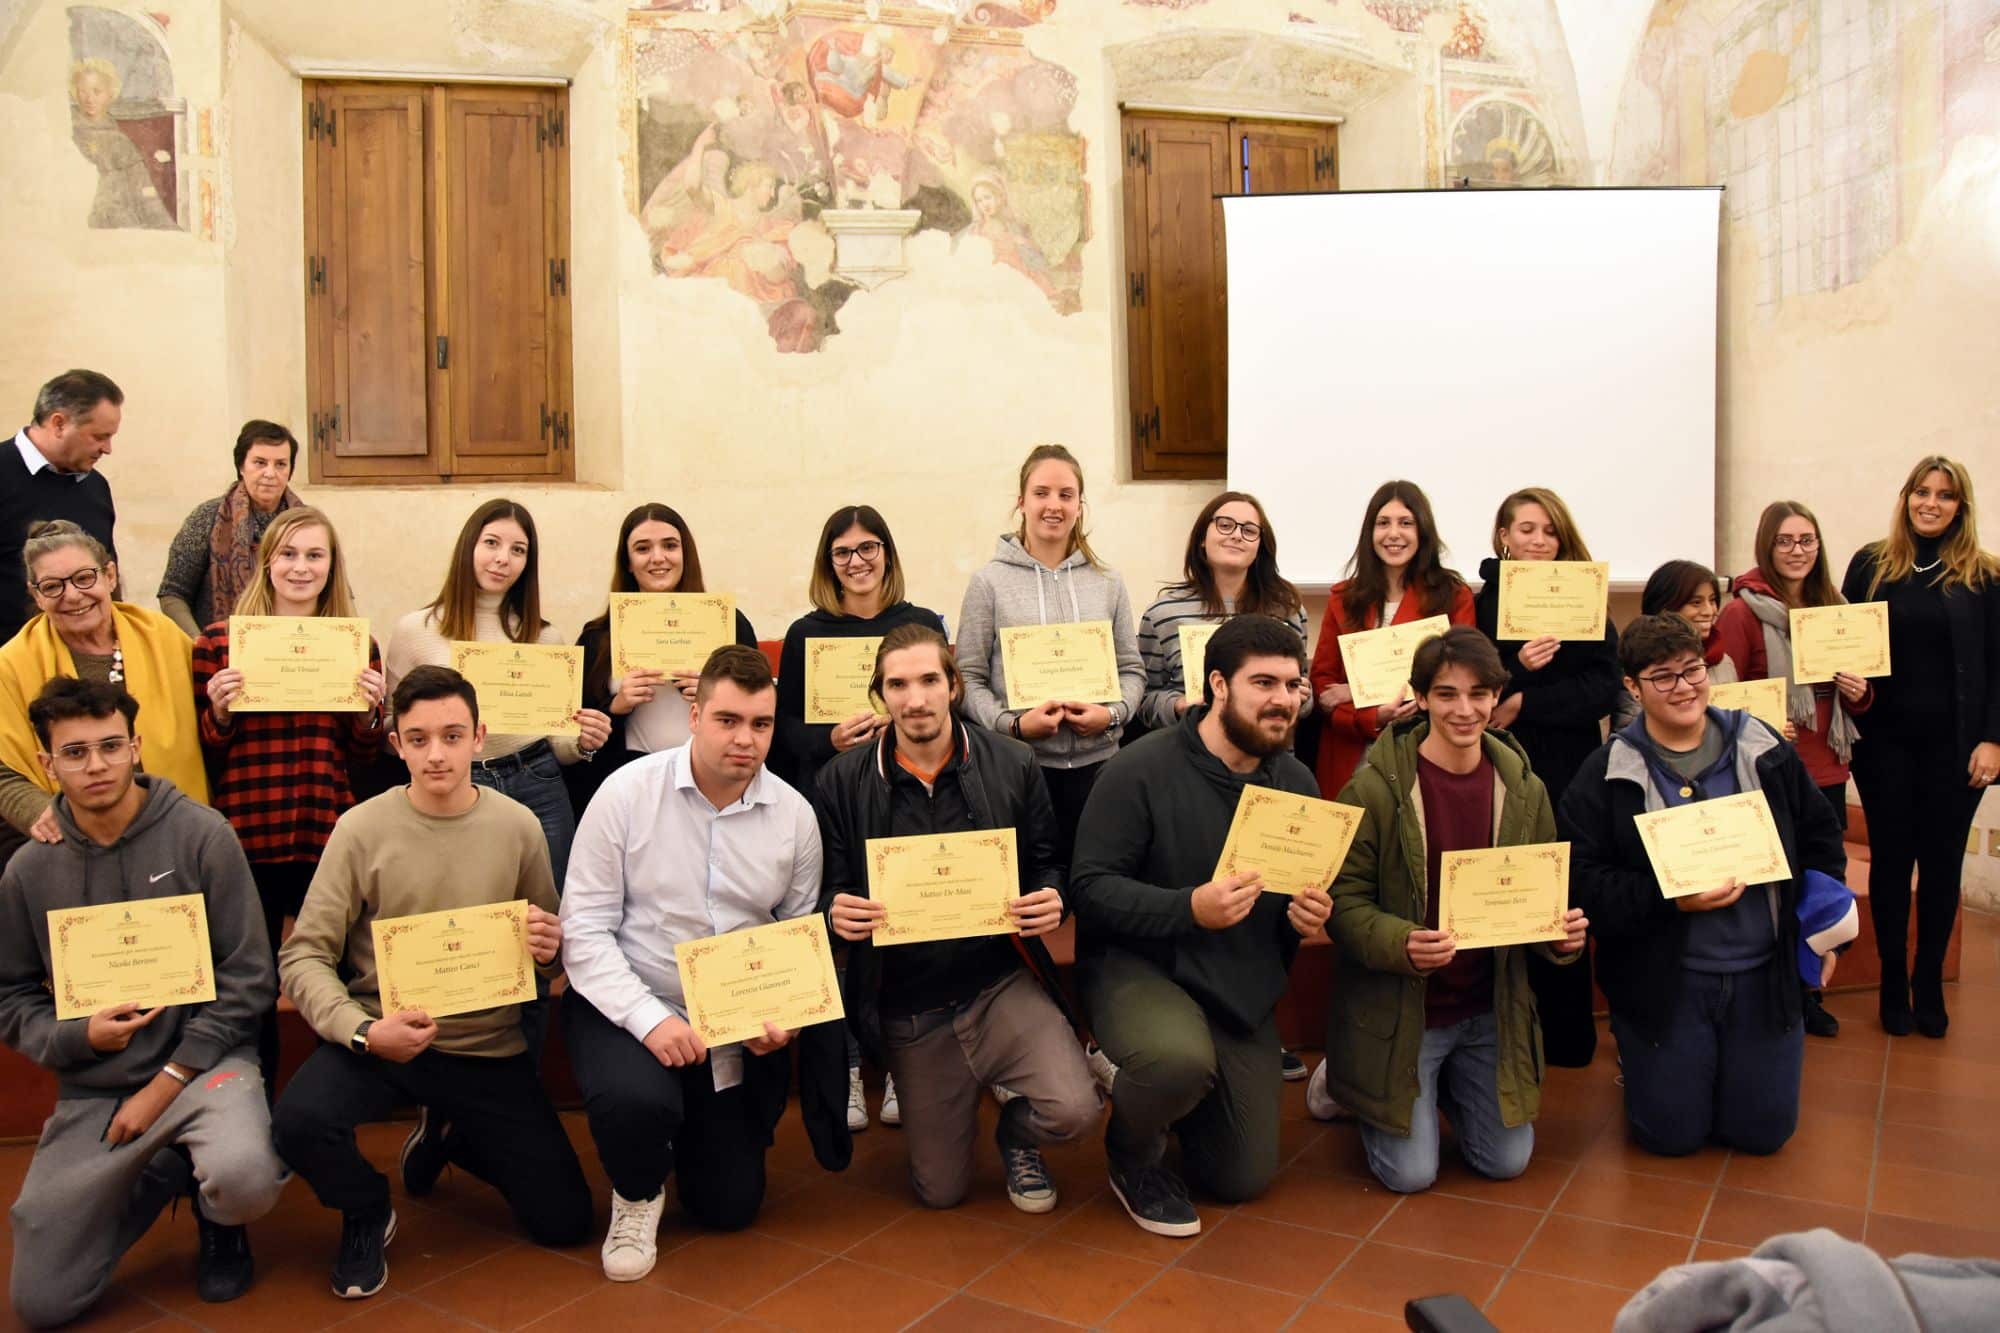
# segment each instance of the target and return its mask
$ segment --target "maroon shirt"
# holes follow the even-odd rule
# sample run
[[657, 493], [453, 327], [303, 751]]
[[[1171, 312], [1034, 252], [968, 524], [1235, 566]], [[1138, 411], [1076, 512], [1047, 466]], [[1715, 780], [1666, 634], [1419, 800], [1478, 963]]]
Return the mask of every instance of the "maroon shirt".
[[[1427, 870], [1426, 929], [1439, 928], [1439, 885], [1442, 854], [1447, 851], [1482, 849], [1492, 846], [1495, 770], [1483, 754], [1479, 764], [1470, 774], [1455, 775], [1418, 754], [1417, 764], [1423, 811]], [[1491, 949], [1460, 950], [1446, 967], [1428, 975], [1426, 990], [1426, 1028], [1433, 1029], [1454, 1025], [1490, 1011], [1493, 997], [1493, 954]]]

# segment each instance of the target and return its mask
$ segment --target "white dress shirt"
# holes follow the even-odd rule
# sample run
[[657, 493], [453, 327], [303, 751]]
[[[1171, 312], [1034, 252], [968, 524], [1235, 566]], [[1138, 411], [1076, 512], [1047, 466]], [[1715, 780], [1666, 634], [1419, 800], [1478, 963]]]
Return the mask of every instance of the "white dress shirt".
[[28, 474], [32, 476], [44, 468], [48, 468], [60, 475], [68, 475], [79, 481], [89, 474], [85, 472], [63, 473], [53, 465], [28, 436], [27, 431], [24, 427], [17, 432], [14, 442]]

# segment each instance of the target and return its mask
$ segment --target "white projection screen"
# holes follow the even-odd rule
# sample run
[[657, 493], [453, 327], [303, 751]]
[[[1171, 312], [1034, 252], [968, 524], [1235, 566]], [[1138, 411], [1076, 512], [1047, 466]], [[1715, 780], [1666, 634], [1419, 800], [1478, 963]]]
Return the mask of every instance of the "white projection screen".
[[1381, 481], [1404, 476], [1431, 497], [1452, 565], [1474, 583], [1500, 499], [1522, 485], [1550, 486], [1568, 502], [1594, 558], [1610, 561], [1614, 583], [1635, 588], [1666, 558], [1714, 559], [1719, 189], [1472, 190], [1235, 197], [1224, 199], [1228, 271], [1228, 484], [1259, 496], [1282, 537], [1282, 569], [1297, 584], [1321, 588], [1344, 577], [1369, 496]]

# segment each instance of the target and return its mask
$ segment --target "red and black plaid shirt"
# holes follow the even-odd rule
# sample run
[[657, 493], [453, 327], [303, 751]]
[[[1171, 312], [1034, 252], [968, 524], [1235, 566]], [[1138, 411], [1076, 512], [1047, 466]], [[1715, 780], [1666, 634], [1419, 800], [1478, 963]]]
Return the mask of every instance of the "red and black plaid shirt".
[[[226, 726], [218, 725], [208, 702], [209, 679], [229, 665], [227, 621], [211, 625], [194, 646], [192, 669], [201, 740], [209, 769], [212, 805], [227, 817], [251, 863], [317, 860], [340, 814], [355, 804], [349, 775], [354, 764], [368, 761], [379, 751], [383, 736], [381, 709], [354, 713], [234, 713]], [[380, 654], [371, 637], [369, 666], [380, 672]]]

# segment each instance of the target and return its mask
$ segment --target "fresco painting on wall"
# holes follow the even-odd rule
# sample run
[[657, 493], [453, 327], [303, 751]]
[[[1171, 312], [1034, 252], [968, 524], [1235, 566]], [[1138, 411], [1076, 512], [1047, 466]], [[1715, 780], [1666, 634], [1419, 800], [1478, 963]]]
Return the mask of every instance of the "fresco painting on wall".
[[71, 6], [67, 11], [72, 62], [68, 74], [73, 140], [82, 156], [98, 170], [99, 181], [86, 221], [90, 228], [180, 229], [186, 201], [181, 165], [186, 104], [174, 96], [173, 74], [162, 31], [154, 20], [95, 6]]
[[1555, 185], [1561, 182], [1561, 169], [1555, 147], [1546, 127], [1532, 108], [1508, 97], [1475, 96], [1463, 101], [1452, 126], [1446, 167], [1449, 179], [1476, 187], [1496, 188]]

